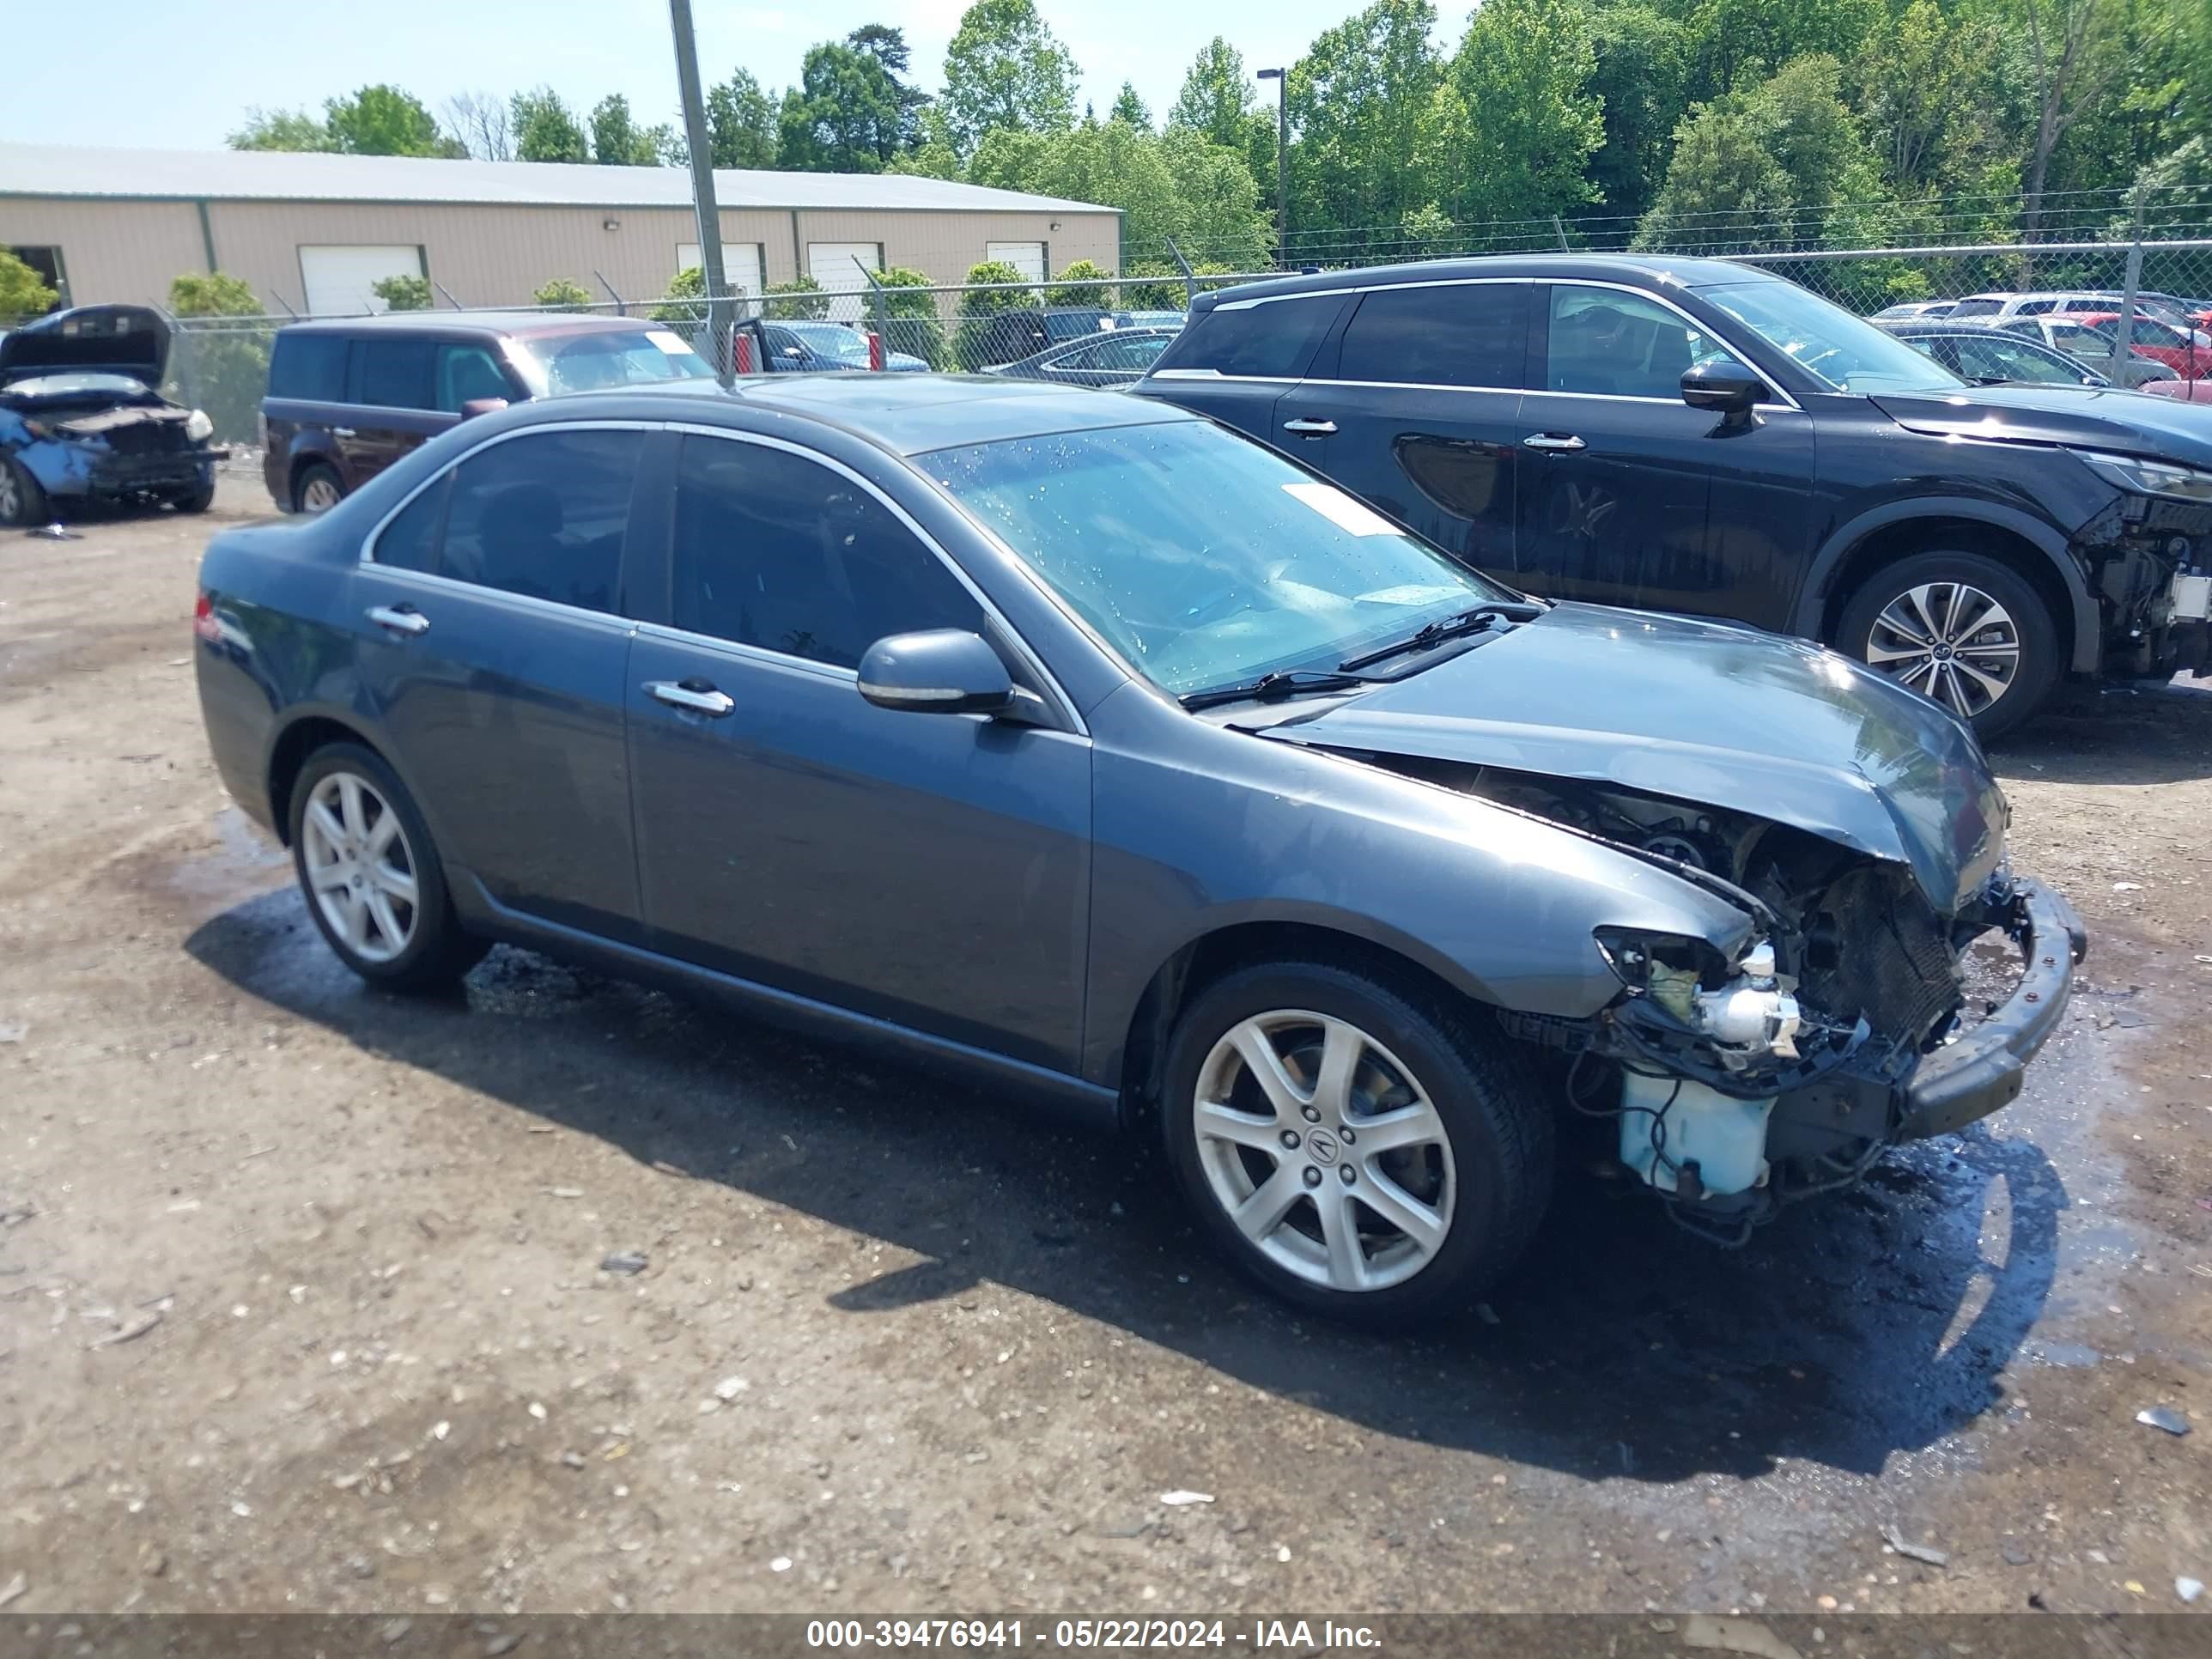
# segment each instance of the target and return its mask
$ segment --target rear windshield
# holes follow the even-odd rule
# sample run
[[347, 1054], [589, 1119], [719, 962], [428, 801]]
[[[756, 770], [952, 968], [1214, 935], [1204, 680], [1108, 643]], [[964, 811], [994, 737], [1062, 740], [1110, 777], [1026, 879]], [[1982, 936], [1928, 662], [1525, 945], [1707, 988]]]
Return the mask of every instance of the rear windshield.
[[665, 328], [634, 331], [603, 331], [520, 338], [510, 342], [511, 359], [538, 396], [713, 377], [711, 368], [680, 335]]
[[1226, 376], [1291, 379], [1302, 377], [1342, 307], [1345, 296], [1334, 292], [1230, 308], [1219, 307], [1195, 315], [1158, 366], [1158, 370], [1210, 370]]

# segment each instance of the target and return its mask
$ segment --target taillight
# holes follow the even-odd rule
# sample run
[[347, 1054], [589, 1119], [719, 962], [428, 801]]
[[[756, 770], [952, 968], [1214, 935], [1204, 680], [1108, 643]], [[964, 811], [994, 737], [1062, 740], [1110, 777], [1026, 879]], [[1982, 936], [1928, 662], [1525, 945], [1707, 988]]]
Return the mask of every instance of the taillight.
[[211, 594], [203, 589], [198, 594], [196, 601], [192, 627], [195, 635], [202, 641], [213, 644], [221, 642], [223, 636], [221, 625], [216, 617]]
[[868, 368], [872, 371], [883, 371], [885, 367], [885, 356], [883, 340], [879, 334], [872, 331], [866, 333]]

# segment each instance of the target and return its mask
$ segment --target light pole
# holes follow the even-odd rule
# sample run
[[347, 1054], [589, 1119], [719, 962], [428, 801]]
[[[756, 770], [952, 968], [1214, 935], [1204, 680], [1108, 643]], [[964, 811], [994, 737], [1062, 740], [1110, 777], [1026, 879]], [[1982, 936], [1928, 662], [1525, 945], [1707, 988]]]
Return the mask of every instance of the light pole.
[[1287, 78], [1286, 70], [1281, 68], [1258, 70], [1256, 77], [1261, 81], [1274, 80], [1278, 84], [1278, 198], [1276, 216], [1279, 246], [1279, 264], [1285, 269], [1289, 268], [1286, 167], [1287, 140], [1286, 99]]
[[702, 273], [706, 289], [710, 361], [717, 375], [726, 380], [732, 371], [730, 310], [721, 252], [720, 226], [708, 128], [702, 94], [690, 0], [670, 0], [671, 20], [702, 255]]

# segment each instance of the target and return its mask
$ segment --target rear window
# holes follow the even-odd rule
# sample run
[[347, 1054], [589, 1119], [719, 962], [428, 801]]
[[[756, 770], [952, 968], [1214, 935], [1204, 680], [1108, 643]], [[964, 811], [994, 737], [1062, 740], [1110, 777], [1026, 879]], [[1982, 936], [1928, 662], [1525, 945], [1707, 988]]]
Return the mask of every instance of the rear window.
[[352, 357], [353, 403], [379, 407], [425, 410], [432, 407], [432, 367], [436, 346], [430, 339], [380, 338], [358, 339]]
[[275, 339], [267, 393], [271, 398], [327, 402], [343, 400], [349, 339], [336, 334], [280, 332]]
[[1954, 318], [1962, 318], [1996, 313], [2002, 308], [2002, 301], [1996, 298], [1971, 298], [1959, 301], [1949, 314]]
[[1304, 374], [1316, 349], [1343, 307], [1343, 295], [1331, 293], [1231, 308], [1218, 308], [1195, 317], [1158, 367], [1161, 369], [1210, 369], [1224, 375], [1294, 380]]

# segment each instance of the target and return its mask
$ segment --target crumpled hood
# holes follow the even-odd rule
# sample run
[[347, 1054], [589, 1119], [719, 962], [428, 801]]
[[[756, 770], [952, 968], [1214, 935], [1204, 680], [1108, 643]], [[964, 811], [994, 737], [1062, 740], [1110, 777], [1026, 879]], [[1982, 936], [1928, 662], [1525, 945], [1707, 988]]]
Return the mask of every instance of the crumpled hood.
[[2009, 809], [1972, 733], [1937, 706], [1853, 661], [1809, 642], [1740, 627], [1663, 615], [1562, 604], [1541, 617], [1425, 672], [1310, 713], [1300, 707], [1235, 723], [1273, 738], [1321, 747], [1497, 767], [1528, 774], [1608, 784], [1785, 823], [1876, 858], [1906, 863], [1937, 912], [1952, 915], [1982, 889], [2002, 855]]
[[2212, 466], [2212, 409], [2132, 391], [2021, 386], [1919, 393], [1875, 393], [1869, 401], [1906, 429], [1928, 435], [2071, 446], [2165, 459], [2191, 465]]
[[66, 373], [103, 373], [126, 375], [150, 386], [161, 382], [169, 350], [170, 330], [159, 313], [143, 306], [105, 305], [82, 307], [43, 316], [0, 336], [0, 385], [33, 376]]

